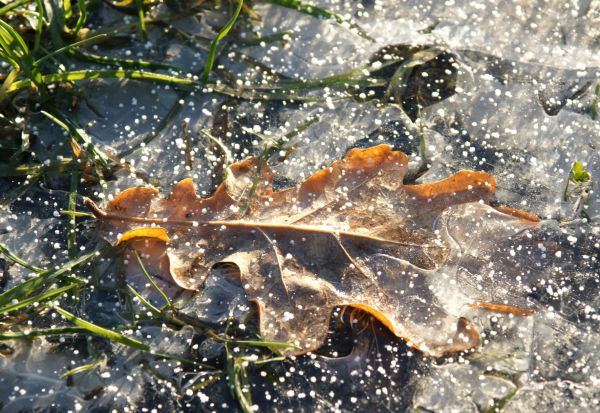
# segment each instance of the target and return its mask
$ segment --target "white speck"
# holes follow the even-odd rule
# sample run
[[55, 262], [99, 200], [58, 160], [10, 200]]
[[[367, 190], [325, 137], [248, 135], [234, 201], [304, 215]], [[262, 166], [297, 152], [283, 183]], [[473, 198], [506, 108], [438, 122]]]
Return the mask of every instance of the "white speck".
[[371, 67], [376, 70], [381, 68], [382, 66], [382, 62], [378, 61], [376, 61], [371, 64]]

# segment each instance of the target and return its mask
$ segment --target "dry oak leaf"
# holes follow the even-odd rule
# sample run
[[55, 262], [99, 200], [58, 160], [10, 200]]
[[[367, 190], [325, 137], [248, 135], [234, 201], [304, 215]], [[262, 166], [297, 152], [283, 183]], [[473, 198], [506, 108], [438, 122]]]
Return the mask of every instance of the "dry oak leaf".
[[289, 350], [289, 354], [298, 354], [317, 349], [325, 340], [332, 308], [348, 306], [364, 310], [378, 319], [396, 335], [423, 352], [435, 357], [472, 348], [479, 343], [479, 335], [474, 324], [465, 318], [475, 307], [520, 315], [530, 314], [525, 298], [526, 284], [540, 277], [540, 271], [531, 263], [539, 220], [531, 214], [505, 207], [499, 210], [487, 205], [495, 191], [495, 178], [484, 172], [461, 171], [441, 181], [415, 185], [403, 185], [408, 163], [407, 155], [386, 145], [364, 149], [352, 149], [343, 159], [316, 173], [297, 186], [279, 191], [272, 190], [272, 170], [253, 157], [234, 164], [227, 171], [225, 180], [210, 198], [198, 197], [191, 179], [186, 179], [175, 185], [167, 198], [161, 200], [156, 189], [149, 187], [130, 188], [117, 195], [102, 211], [89, 200], [88, 205], [102, 221], [101, 227], [106, 238], [116, 244], [127, 242], [151, 264], [154, 274], [172, 278], [181, 288], [199, 290], [214, 265], [225, 263], [236, 267], [247, 298], [258, 305], [261, 335], [268, 340], [294, 343], [303, 350]]

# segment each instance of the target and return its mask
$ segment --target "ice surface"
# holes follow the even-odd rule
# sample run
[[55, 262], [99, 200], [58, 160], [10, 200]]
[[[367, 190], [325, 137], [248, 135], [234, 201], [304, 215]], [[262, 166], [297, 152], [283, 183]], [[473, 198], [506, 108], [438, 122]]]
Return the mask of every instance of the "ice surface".
[[[388, 45], [439, 46], [455, 57], [458, 71], [454, 95], [424, 109], [422, 113], [429, 169], [418, 182], [434, 181], [464, 168], [489, 171], [498, 180], [498, 202], [536, 213], [547, 221], [542, 236], [557, 245], [527, 284], [537, 313], [530, 317], [512, 317], [474, 310], [473, 318], [485, 333], [483, 345], [468, 355], [431, 360], [384, 333], [343, 331], [350, 339], [344, 354], [319, 354], [249, 368], [253, 399], [262, 411], [409, 411], [462, 412], [595, 411], [600, 410], [599, 289], [600, 196], [594, 192], [565, 201], [563, 197], [572, 164], [580, 160], [593, 178], [595, 192], [600, 174], [600, 123], [589, 115], [596, 83], [600, 78], [600, 2], [594, 0], [474, 1], [322, 0], [314, 3], [355, 20], [374, 40], [369, 40], [330, 19], [321, 20], [268, 3], [256, 2], [255, 12], [262, 16], [250, 29], [263, 36], [291, 29], [290, 41], [234, 49], [239, 53], [224, 64], [241, 72], [240, 79], [259, 79], [256, 69], [244, 67], [237, 58], [243, 55], [291, 79], [317, 79], [368, 66], [374, 53]], [[310, 104], [257, 103], [137, 82], [92, 81], [81, 86], [86, 99], [74, 113], [102, 147], [129, 164], [102, 188], [98, 185], [88, 195], [113, 195], [130, 185], [154, 184], [166, 192], [177, 180], [191, 175], [201, 192], [210, 193], [221, 178], [221, 153], [201, 131], [219, 134], [219, 126], [232, 133], [219, 136], [235, 160], [259, 153], [265, 136], [279, 138], [312, 118], [317, 121], [285, 143], [290, 153], [270, 157], [281, 187], [296, 182], [341, 156], [351, 147], [389, 143], [413, 156], [412, 170], [419, 166], [419, 127], [396, 105], [378, 106], [375, 101], [316, 88], [306, 95], [331, 100]], [[0, 408], [3, 412], [88, 410], [230, 411], [237, 406], [223, 377], [204, 389], [192, 385], [209, 377], [173, 360], [159, 360], [105, 340], [81, 337], [65, 341], [56, 337], [2, 342], [0, 357]], [[67, 206], [68, 184], [42, 179], [12, 204], [0, 208], [0, 241], [18, 255], [41, 267], [67, 261], [65, 219], [53, 213]], [[159, 46], [148, 50], [142, 42], [131, 42], [132, 55], [162, 60], [198, 75], [206, 54], [206, 46], [224, 20], [223, 10], [184, 19], [175, 25], [179, 32], [197, 37], [167, 35], [159, 26], [150, 28], [150, 40]], [[118, 313], [128, 304], [116, 291], [122, 281], [117, 257], [111, 257], [88, 272], [98, 287], [85, 298], [81, 316], [109, 328], [123, 322]], [[143, 324], [133, 335], [166, 352], [218, 363], [222, 369], [224, 344], [204, 338], [199, 331]], [[211, 275], [206, 282], [206, 293], [195, 295], [184, 310], [186, 319], [211, 320], [222, 327], [229, 315], [250, 325], [253, 318], [238, 286], [219, 284]], [[489, 289], [510, 287], [513, 263], [535, 266], [541, 252], [529, 256], [527, 249], [511, 261], [485, 243], [486, 252], [460, 227], [452, 227], [454, 239], [505, 268], [504, 278], [484, 285]], [[68, 146], [59, 146], [60, 132], [39, 118], [33, 150], [55, 156], [68, 153]], [[33, 273], [0, 261], [0, 292], [28, 278]], [[69, 369], [96, 361], [105, 353], [108, 361], [66, 380], [59, 377]], [[156, 305], [163, 304], [140, 274], [132, 283]], [[188, 169], [182, 132], [184, 119], [189, 124], [193, 166]], [[140, 145], [173, 109], [171, 120], [146, 145]], [[45, 314], [35, 320], [31, 328], [46, 328], [56, 323]], [[509, 236], [498, 236], [500, 249], [512, 247]], [[117, 14], [107, 11], [97, 23], [109, 23]], [[579, 201], [587, 201], [587, 218], [580, 215]], [[472, 269], [478, 262], [465, 260], [462, 270]], [[9, 183], [1, 181], [0, 192], [8, 191]], [[81, 230], [91, 240], [94, 236], [88, 227]]]

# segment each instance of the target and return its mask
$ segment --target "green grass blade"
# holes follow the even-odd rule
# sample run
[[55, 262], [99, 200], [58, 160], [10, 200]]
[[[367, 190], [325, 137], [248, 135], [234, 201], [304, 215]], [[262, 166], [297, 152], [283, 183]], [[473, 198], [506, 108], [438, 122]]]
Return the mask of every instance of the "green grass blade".
[[246, 361], [241, 357], [237, 357], [231, 354], [228, 350], [226, 353], [227, 359], [226, 368], [230, 391], [233, 397], [237, 400], [242, 412], [246, 413], [250, 413], [254, 412], [252, 405], [251, 395], [249, 389], [248, 378], [245, 365]]
[[209, 332], [209, 335], [216, 340], [229, 344], [244, 346], [257, 347], [262, 347], [276, 349], [284, 349], [291, 348], [297, 350], [301, 350], [303, 349], [291, 343], [281, 342], [277, 342], [257, 340], [246, 340], [230, 339], [218, 336], [218, 335], [212, 332]]
[[596, 84], [592, 101], [591, 108], [591, 116], [592, 120], [597, 120], [598, 118], [599, 112], [600, 90], [600, 81], [597, 81]]
[[241, 47], [257, 46], [263, 43], [268, 44], [276, 42], [286, 42], [293, 37], [293, 32], [289, 30], [284, 31], [265, 36], [248, 39], [246, 39], [236, 42], [236, 46]]
[[73, 32], [74, 36], [78, 36], [77, 35], [85, 23], [87, 19], [87, 6], [85, 0], [77, 0], [77, 2], [79, 10], [79, 14], [77, 22]]
[[30, 270], [35, 272], [40, 273], [45, 270], [41, 268], [26, 262], [12, 253], [5, 245], [1, 244], [0, 245], [0, 252], [10, 260], [17, 264], [18, 264]]
[[182, 103], [188, 92], [180, 91], [169, 111], [165, 116], [160, 119], [157, 126], [150, 132], [138, 143], [119, 153], [117, 158], [123, 158], [131, 154], [144, 145], [146, 145], [158, 136], [170, 126], [181, 111], [183, 107]]
[[82, 319], [63, 309], [58, 306], [52, 306], [52, 308], [60, 314], [67, 320], [91, 333], [101, 336], [113, 342], [115, 342], [144, 351], [149, 352], [151, 351], [150, 346], [135, 339], [123, 335], [117, 332], [97, 325]]
[[62, 214], [73, 217], [78, 217], [96, 219], [96, 217], [94, 214], [86, 212], [76, 211], [60, 210], [59, 213]]
[[202, 130], [199, 132], [203, 135], [219, 148], [225, 158], [223, 163], [224, 168], [228, 166], [232, 163], [233, 157], [232, 153], [222, 141], [216, 137], [213, 136], [208, 130]]
[[86, 264], [99, 255], [99, 251], [97, 250], [84, 255], [74, 260], [70, 261], [58, 269], [51, 269], [40, 272], [38, 275], [0, 294], [0, 306], [5, 306], [14, 300], [22, 300], [29, 296], [54, 279], [66, 278], [62, 275], [80, 265]]
[[[0, 36], [0, 58], [1, 58], [7, 62], [13, 67], [15, 72], [19, 70], [20, 70], [20, 65], [18, 59], [16, 59], [9, 53], [5, 53], [4, 50], [9, 50], [10, 46], [4, 42], [2, 38]], [[4, 89], [9, 90], [8, 89], [10, 85], [5, 86], [7, 87], [3, 86]], [[6, 80], [4, 83], [6, 84]]]
[[65, 46], [51, 52], [42, 57], [36, 61], [36, 65], [40, 65], [47, 60], [56, 56], [57, 55], [67, 52], [73, 49], [85, 44], [89, 44], [106, 39], [109, 36], [105, 34], [100, 34], [95, 36], [84, 39]]
[[94, 145], [91, 138], [84, 129], [80, 127], [63, 114], [57, 111], [53, 113], [49, 113], [48, 111], [43, 110], [40, 112], [61, 127], [71, 135], [79, 144], [83, 144], [86, 150], [91, 156], [95, 163], [99, 165], [102, 169], [106, 170], [110, 169], [110, 161], [107, 156]]
[[[98, 79], [129, 79], [153, 81], [158, 83], [162, 83], [177, 86], [197, 86], [198, 83], [190, 79], [177, 77], [139, 70], [110, 70], [98, 71], [86, 70], [65, 72], [42, 75], [42, 82], [46, 84], [65, 82], [70, 82]], [[8, 89], [6, 93], [12, 93], [24, 88], [32, 87], [33, 82], [29, 80], [22, 80], [13, 83]]]
[[0, 25], [6, 32], [5, 36], [9, 36], [11, 41], [9, 45], [12, 47], [12, 51], [14, 52], [18, 51], [11, 45], [16, 44], [20, 50], [21, 53], [19, 57], [22, 59], [31, 58], [30, 51], [26, 43], [22, 37], [7, 23], [0, 19]]
[[41, 0], [35, 0], [37, 9], [38, 18], [36, 30], [35, 35], [34, 46], [33, 50], [35, 51], [39, 50], [43, 28], [44, 20], [44, 7]]
[[321, 19], [334, 19], [339, 25], [348, 25], [350, 28], [355, 30], [357, 34], [366, 39], [371, 41], [375, 40], [367, 34], [359, 25], [350, 20], [346, 19], [340, 15], [323, 8], [297, 0], [267, 0], [270, 2], [286, 8], [292, 9], [305, 14]]
[[137, 251], [133, 250], [135, 256], [139, 266], [147, 280], [157, 292], [161, 295], [168, 307], [173, 308], [173, 305], [169, 298], [155, 282], [151, 276], [147, 271]]
[[35, 337], [55, 335], [60, 335], [79, 334], [86, 333], [89, 331], [80, 327], [63, 327], [61, 328], [50, 328], [46, 329], [32, 330], [27, 332], [11, 333], [9, 332], [0, 334], [0, 341], [8, 340], [23, 339], [27, 339]]
[[[77, 253], [76, 238], [76, 218], [74, 214], [69, 217], [67, 228], [68, 233], [67, 236], [67, 247], [70, 260], [71, 259], [75, 259]], [[68, 210], [73, 213], [74, 213], [76, 209], [76, 201], [78, 193], [77, 192], [79, 180], [79, 174], [77, 171], [73, 171], [71, 175], [70, 189], [68, 205]]]
[[33, 0], [18, 0], [8, 4], [0, 9], [0, 16], [2, 16], [15, 9], [21, 6], [31, 2]]
[[62, 4], [63, 6], [64, 15], [65, 19], [70, 19], [73, 13], [71, 0], [63, 0]]
[[175, 360], [184, 363], [212, 369], [213, 367], [196, 362], [177, 355], [155, 351], [148, 345], [138, 340], [126, 336], [113, 330], [102, 327], [82, 319], [63, 309], [58, 306], [52, 306], [53, 309], [63, 316], [63, 317], [77, 326], [86, 330], [87, 332], [101, 336], [113, 342], [119, 343], [151, 354], [158, 357]]
[[13, 29], [0, 19], [0, 56], [9, 63], [16, 69], [23, 71], [27, 69], [25, 64], [22, 58], [22, 53], [17, 53], [19, 52], [18, 48], [13, 46], [15, 42], [14, 38], [12, 37], [11, 32], [7, 30], [6, 25], [11, 29]]
[[45, 164], [23, 165], [12, 165], [0, 164], [0, 177], [4, 178], [9, 177], [18, 177], [35, 176], [44, 173], [44, 174], [51, 173], [61, 173], [70, 172], [74, 170], [77, 170], [83, 166], [70, 158], [59, 160], [53, 160]]
[[279, 357], [274, 357], [253, 361], [253, 365], [255, 366], [259, 366], [273, 362], [276, 362], [283, 361], [287, 360], [287, 357], [281, 356], [277, 356]]
[[263, 347], [271, 349], [287, 349], [302, 350], [302, 348], [295, 345], [291, 343], [281, 342], [264, 341], [252, 340], [241, 340], [231, 339], [233, 340], [226, 339], [225, 342], [236, 345], [254, 347]]
[[147, 39], [147, 35], [143, 5], [143, 0], [135, 0], [135, 4], [137, 11], [140, 28], [144, 41], [148, 40]]
[[231, 18], [226, 24], [218, 33], [214, 40], [212, 41], [206, 63], [205, 64], [203, 73], [201, 77], [202, 82], [206, 83], [212, 70], [216, 58], [216, 54], [218, 43], [224, 38], [225, 38], [234, 25], [238, 18], [240, 13], [243, 6], [244, 0], [238, 0], [237, 6]]
[[433, 47], [418, 51], [411, 56], [401, 64], [399, 68], [395, 72], [389, 82], [389, 84], [384, 97], [385, 100], [389, 100], [390, 98], [394, 98], [396, 102], [402, 102], [402, 97], [406, 89], [408, 81], [413, 72], [414, 68], [437, 58], [443, 51], [443, 50], [437, 47]]
[[61, 375], [60, 378], [66, 378], [74, 375], [80, 373], [89, 371], [106, 363], [107, 359], [106, 355], [105, 355], [90, 363], [83, 365], [77, 367], [69, 370]]
[[124, 58], [100, 55], [81, 49], [76, 50], [70, 49], [68, 52], [70, 56], [78, 59], [87, 61], [98, 64], [114, 66], [118, 68], [150, 69], [171, 69], [176, 71], [183, 72], [182, 68], [172, 65], [153, 61], [139, 60]]
[[84, 284], [81, 282], [76, 282], [62, 287], [50, 290], [46, 292], [33, 297], [28, 298], [6, 306], [0, 308], [0, 314], [4, 314], [15, 311], [35, 303], [39, 303], [47, 301], [64, 293], [74, 288], [82, 286]]
[[133, 293], [135, 297], [137, 297], [140, 301], [154, 316], [158, 317], [162, 317], [162, 314], [160, 310], [149, 302], [149, 301], [134, 289], [134, 287], [129, 284], [127, 284], [128, 289]]

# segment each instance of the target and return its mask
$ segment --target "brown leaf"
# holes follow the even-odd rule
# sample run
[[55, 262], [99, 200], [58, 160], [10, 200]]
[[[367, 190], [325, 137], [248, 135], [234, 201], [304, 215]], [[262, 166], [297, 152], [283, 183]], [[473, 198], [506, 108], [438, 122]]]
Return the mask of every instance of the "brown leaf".
[[318, 348], [326, 338], [331, 310], [339, 306], [349, 306], [364, 310], [378, 319], [396, 335], [403, 338], [416, 348], [432, 356], [470, 349], [479, 344], [479, 335], [474, 325], [465, 317], [477, 308], [517, 315], [529, 315], [524, 288], [542, 272], [533, 265], [531, 251], [536, 251], [538, 245], [534, 233], [540, 224], [534, 215], [504, 207], [503, 213], [487, 205], [495, 191], [495, 178], [484, 172], [461, 171], [442, 181], [417, 185], [403, 185], [408, 163], [406, 154], [383, 145], [370, 148], [351, 150], [343, 159], [316, 173], [298, 186], [280, 191], [272, 190], [272, 170], [264, 164], [257, 175], [258, 159], [250, 158], [232, 165], [228, 170], [224, 181], [210, 198], [197, 197], [192, 180], [186, 179], [175, 185], [167, 199], [159, 199], [154, 188], [130, 188], [114, 198], [103, 212], [90, 201], [88, 205], [103, 221], [102, 228], [107, 239], [114, 243], [126, 242], [157, 263], [152, 270], [171, 276], [180, 287], [200, 290], [206, 277], [216, 263], [233, 263], [237, 267], [247, 297], [259, 306], [261, 335], [267, 340], [291, 342], [301, 347], [303, 353]]

